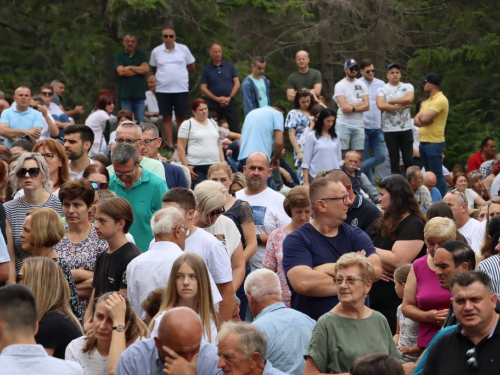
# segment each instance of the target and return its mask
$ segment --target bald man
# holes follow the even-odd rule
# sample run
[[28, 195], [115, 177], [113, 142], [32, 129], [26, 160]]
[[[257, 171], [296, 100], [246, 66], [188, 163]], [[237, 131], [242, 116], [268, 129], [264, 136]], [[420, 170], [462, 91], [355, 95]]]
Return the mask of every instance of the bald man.
[[185, 307], [177, 307], [167, 311], [161, 320], [158, 331], [158, 336], [135, 343], [123, 352], [116, 367], [115, 375], [160, 375], [164, 374], [171, 375], [181, 374], [186, 375], [217, 375], [222, 374], [222, 370], [216, 368], [219, 358], [215, 346], [202, 340], [203, 330], [199, 316], [192, 309]]
[[286, 92], [287, 98], [292, 103], [298, 90], [305, 89], [309, 89], [315, 93], [318, 98], [321, 94], [322, 88], [322, 76], [319, 70], [309, 68], [310, 59], [308, 52], [302, 50], [297, 52], [295, 60], [298, 69], [299, 70], [289, 75], [287, 82], [287, 88]]
[[428, 171], [423, 174], [423, 185], [427, 187], [430, 192], [432, 200], [432, 202], [442, 201], [442, 196], [440, 192], [436, 187], [437, 181], [436, 175], [432, 172]]

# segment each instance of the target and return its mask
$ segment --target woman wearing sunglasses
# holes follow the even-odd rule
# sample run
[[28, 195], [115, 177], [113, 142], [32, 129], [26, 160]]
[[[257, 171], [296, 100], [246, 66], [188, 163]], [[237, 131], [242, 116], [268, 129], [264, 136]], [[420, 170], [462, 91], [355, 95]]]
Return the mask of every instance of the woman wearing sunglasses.
[[108, 170], [104, 167], [97, 164], [92, 164], [87, 166], [83, 172], [82, 177], [89, 180], [91, 184], [95, 191], [95, 198], [94, 203], [96, 203], [99, 198], [98, 191], [103, 190], [108, 190], [109, 186], [109, 174]]
[[92, 291], [92, 283], [97, 255], [109, 248], [107, 242], [99, 239], [93, 225], [89, 219], [89, 215], [95, 198], [95, 190], [89, 180], [85, 179], [68, 181], [61, 188], [59, 192], [59, 197], [67, 224], [65, 227], [65, 234], [63, 238], [54, 248], [57, 253], [65, 260], [71, 271], [77, 289], [80, 302], [83, 307], [83, 312], [87, 309]]
[[45, 159], [41, 154], [28, 152], [21, 155], [12, 167], [9, 177], [10, 184], [13, 192], [17, 192], [18, 188], [24, 189], [24, 195], [17, 199], [8, 202], [4, 204], [7, 217], [7, 223], [6, 227], [8, 248], [11, 260], [11, 264], [9, 282], [14, 282], [15, 278], [21, 267], [24, 259], [30, 256], [30, 253], [22, 249], [22, 241], [19, 235], [23, 229], [23, 225], [26, 213], [34, 209], [48, 207], [53, 209], [61, 216], [63, 216], [61, 204], [57, 196], [49, 193], [52, 186], [52, 182], [49, 177], [50, 173], [48, 164]]

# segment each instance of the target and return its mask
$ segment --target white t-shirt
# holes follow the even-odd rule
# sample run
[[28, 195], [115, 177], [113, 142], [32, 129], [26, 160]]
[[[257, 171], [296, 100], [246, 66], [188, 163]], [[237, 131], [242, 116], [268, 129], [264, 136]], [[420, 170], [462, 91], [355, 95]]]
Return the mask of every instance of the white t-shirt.
[[467, 199], [468, 203], [468, 208], [474, 208], [474, 201], [478, 195], [475, 191], [469, 188], [468, 187], [465, 191], [465, 195]]
[[459, 233], [463, 235], [466, 239], [469, 245], [475, 253], [476, 253], [479, 257], [482, 243], [482, 238], [479, 238], [478, 233], [481, 233], [482, 230], [480, 222], [474, 219], [470, 218], [465, 225], [458, 229]]
[[189, 91], [189, 76], [187, 66], [194, 63], [195, 59], [188, 47], [182, 44], [176, 43], [175, 42], [173, 51], [167, 51], [165, 44], [156, 47], [151, 53], [150, 66], [158, 68], [155, 75], [156, 81], [156, 93], [183, 93]]
[[[403, 109], [405, 110], [391, 111], [382, 111], [382, 130], [386, 132], [405, 131], [411, 129], [411, 124], [412, 126], [410, 108]], [[413, 85], [406, 83], [400, 83], [397, 87], [388, 83], [378, 89], [378, 97], [383, 97], [387, 101], [404, 97], [409, 92], [414, 92], [414, 88]]]
[[94, 134], [94, 142], [89, 152], [89, 157], [91, 157], [102, 153], [104, 156], [107, 152], [107, 145], [106, 141], [103, 136], [103, 132], [104, 126], [103, 122], [110, 118], [109, 114], [103, 110], [96, 110], [90, 114], [85, 123], [85, 124], [93, 130]]
[[[52, 119], [53, 119], [52, 115], [56, 115], [59, 116], [65, 113], [54, 103], [52, 101], [49, 108], [46, 108], [47, 110], [48, 115], [52, 117]], [[39, 139], [39, 140], [46, 139], [51, 137], [49, 130], [48, 125], [44, 117], [43, 120], [43, 125], [41, 135]]]
[[86, 340], [86, 336], [82, 336], [70, 342], [66, 348], [65, 355], [65, 360], [69, 361], [73, 361], [79, 363], [83, 367], [84, 371], [84, 375], [108, 375], [108, 363], [109, 357], [100, 355], [96, 348], [92, 353], [82, 353], [82, 350], [85, 344]]
[[219, 146], [218, 148], [219, 133], [217, 125], [213, 121], [209, 119], [207, 125], [203, 125], [199, 123], [193, 118], [192, 118], [182, 123], [178, 131], [178, 137], [187, 139], [187, 146], [188, 150], [187, 159], [189, 165], [210, 165], [220, 161]]
[[496, 198], [500, 195], [498, 193], [500, 189], [500, 172], [495, 178], [492, 183], [490, 188], [490, 192], [491, 198]]
[[[252, 195], [247, 195], [244, 188], [236, 193], [236, 198], [247, 202], [251, 205], [254, 219], [256, 234], [271, 234], [275, 229], [288, 224], [291, 220], [289, 216], [285, 213], [283, 205], [284, 196], [267, 187], [265, 190], [258, 194]], [[250, 258], [249, 263], [251, 271], [262, 268], [262, 263], [265, 253], [265, 245], [260, 245], [255, 254]]]
[[[148, 90], [145, 94], [146, 98], [145, 100], [146, 110], [151, 113], [159, 112], [159, 108], [156, 96], [152, 91]], [[159, 117], [149, 116], [150, 121], [157, 121]]]
[[335, 87], [333, 99], [339, 107], [337, 117], [337, 122], [348, 125], [364, 127], [363, 112], [356, 112], [345, 114], [342, 111], [337, 100], [338, 95], [344, 96], [347, 104], [352, 103], [358, 103], [363, 101], [363, 96], [368, 94], [368, 89], [365, 83], [356, 78], [354, 81], [349, 81], [344, 78], [335, 85]]
[[207, 232], [215, 236], [215, 238], [222, 242], [230, 259], [231, 259], [234, 252], [238, 246], [241, 242], [241, 236], [235, 224], [232, 220], [225, 216], [221, 215], [212, 226], [202, 228]]

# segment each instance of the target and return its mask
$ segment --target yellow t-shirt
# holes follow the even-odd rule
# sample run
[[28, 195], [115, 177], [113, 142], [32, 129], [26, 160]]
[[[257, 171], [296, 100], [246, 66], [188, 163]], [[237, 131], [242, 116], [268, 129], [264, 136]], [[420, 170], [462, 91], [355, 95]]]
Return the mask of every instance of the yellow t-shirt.
[[421, 113], [424, 114], [431, 109], [439, 113], [434, 119], [432, 125], [421, 127], [419, 129], [419, 134], [420, 142], [440, 143], [445, 141], [444, 133], [449, 110], [449, 104], [447, 99], [441, 91], [428, 99], [422, 104]]

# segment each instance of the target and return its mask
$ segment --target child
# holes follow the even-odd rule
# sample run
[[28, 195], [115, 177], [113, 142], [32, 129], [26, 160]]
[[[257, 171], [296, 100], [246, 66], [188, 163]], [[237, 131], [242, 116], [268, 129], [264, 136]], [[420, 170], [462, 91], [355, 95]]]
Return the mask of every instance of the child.
[[[402, 313], [402, 305], [399, 305], [397, 309], [397, 331], [393, 338], [398, 349], [403, 355], [401, 359], [401, 363], [414, 362], [418, 359], [421, 351], [420, 348], [416, 346], [418, 335], [419, 324], [405, 317]], [[406, 281], [411, 268], [411, 264], [404, 264], [396, 269], [394, 273], [395, 290], [399, 298], [403, 298]]]

